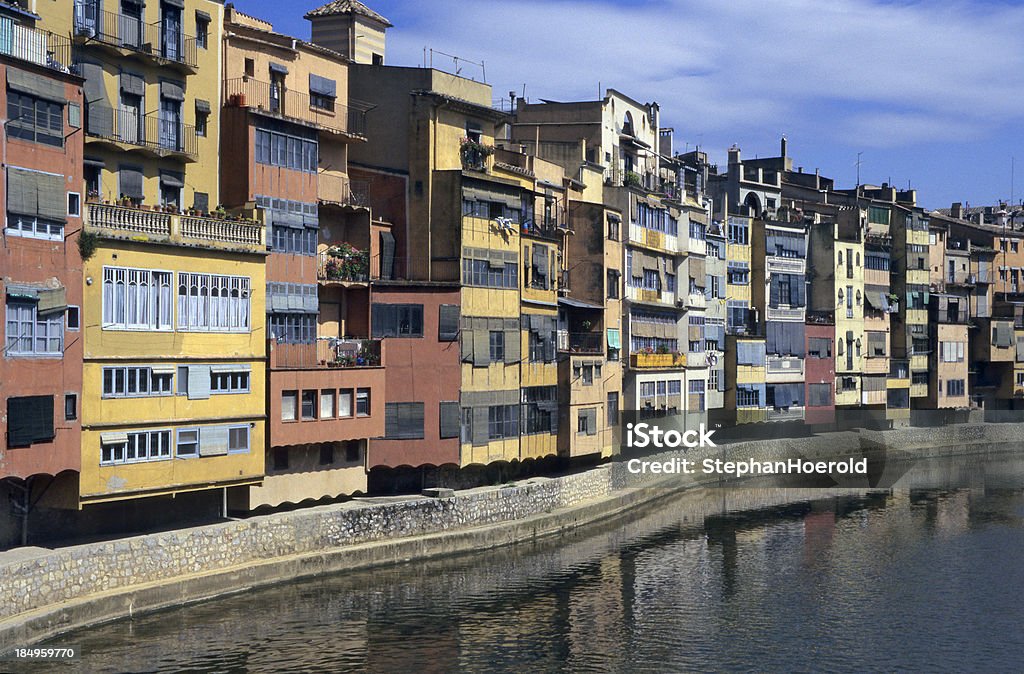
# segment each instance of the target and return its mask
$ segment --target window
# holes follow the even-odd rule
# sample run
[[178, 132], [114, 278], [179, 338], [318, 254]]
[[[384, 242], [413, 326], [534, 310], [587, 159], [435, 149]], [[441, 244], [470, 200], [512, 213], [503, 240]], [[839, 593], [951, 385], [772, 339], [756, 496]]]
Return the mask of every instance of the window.
[[188, 331], [235, 332], [248, 332], [250, 322], [250, 279], [245, 277], [178, 272], [178, 329]]
[[338, 417], [348, 417], [352, 416], [353, 410], [352, 406], [353, 394], [353, 389], [340, 389], [338, 395]]
[[66, 310], [65, 315], [66, 329], [69, 331], [78, 331], [80, 328], [80, 307], [72, 305], [69, 305]]
[[64, 241], [65, 222], [9, 212], [6, 231], [8, 235], [59, 241]]
[[81, 217], [81, 197], [80, 193], [74, 192], [67, 192], [67, 215], [71, 217]]
[[[196, 21], [196, 46], [200, 49], [208, 49], [209, 35], [209, 28], [210, 20], [208, 17], [201, 15], [197, 12]], [[253, 59], [246, 59], [246, 69]]]
[[68, 125], [73, 128], [80, 128], [82, 119], [81, 114], [81, 106], [77, 103], [68, 102]]
[[318, 142], [314, 139], [306, 139], [258, 128], [255, 131], [255, 159], [256, 163], [310, 173], [316, 173], [318, 169]]
[[522, 387], [522, 409], [523, 427], [521, 431], [525, 434], [556, 433], [558, 425], [557, 387], [535, 386], [537, 387]]
[[728, 239], [729, 243], [741, 245], [749, 245], [749, 224], [745, 220], [729, 218], [728, 227]]
[[621, 274], [618, 270], [610, 269], [607, 272], [607, 297], [610, 299], [618, 299], [620, 296], [619, 286], [621, 277]]
[[425, 406], [423, 402], [406, 402], [402, 403], [385, 403], [385, 439], [424, 439], [424, 410]]
[[181, 457], [193, 457], [198, 456], [199, 438], [199, 429], [179, 429], [177, 432], [176, 456]]
[[54, 439], [55, 435], [54, 426], [54, 396], [27, 396], [25, 397], [12, 397], [7, 399], [7, 448], [26, 447], [39, 442], [48, 442]]
[[460, 409], [458, 401], [439, 401], [439, 438], [443, 439], [452, 438], [458, 438], [460, 434]]
[[40, 316], [37, 302], [8, 299], [6, 305], [6, 354], [10, 356], [29, 355], [50, 355], [59, 357], [63, 355], [64, 333], [64, 317], [61, 311], [53, 311]]
[[501, 331], [489, 331], [489, 358], [492, 363], [496, 362], [500, 363], [504, 361], [505, 353], [505, 344], [504, 339], [505, 333]]
[[583, 385], [592, 385], [594, 376], [594, 367], [590, 364], [584, 364], [582, 367], [582, 381]]
[[297, 413], [298, 391], [283, 391], [282, 396], [281, 419], [284, 421], [293, 421], [297, 419]]
[[640, 398], [653, 398], [655, 395], [655, 382], [650, 381], [648, 382], [640, 382]]
[[438, 341], [457, 341], [459, 333], [460, 311], [460, 305], [441, 304], [439, 308]]
[[960, 379], [956, 380], [946, 380], [946, 393], [947, 397], [956, 397], [963, 396], [965, 389], [964, 380]]
[[303, 390], [301, 396], [301, 418], [304, 420], [312, 420], [316, 419], [317, 399], [317, 391]]
[[171, 458], [171, 430], [166, 430], [126, 433], [102, 433], [100, 437], [101, 442], [100, 465], [109, 465], [166, 460]]
[[334, 446], [330, 444], [325, 444], [320, 446], [319, 455], [319, 465], [323, 466], [332, 465], [334, 462]]
[[817, 407], [831, 406], [832, 402], [832, 386], [827, 383], [821, 383], [817, 384], [808, 384], [807, 405]]
[[271, 334], [279, 343], [298, 344], [311, 344], [315, 342], [316, 336], [316, 315], [310, 314], [281, 314], [275, 313], [268, 316]]
[[114, 267], [103, 267], [102, 307], [102, 328], [107, 329], [132, 330], [172, 330], [171, 272]]
[[761, 403], [760, 389], [754, 386], [747, 386], [739, 384], [736, 388], [736, 407], [760, 407]]
[[103, 367], [102, 397], [106, 398], [156, 396], [172, 395], [173, 366], [162, 366], [143, 367], [133, 366], [131, 367]]
[[513, 289], [518, 288], [518, 266], [514, 260], [508, 262], [502, 261], [499, 267], [496, 261], [477, 259], [463, 258], [463, 283], [470, 286], [506, 289]]
[[255, 66], [253, 58], [244, 58], [244, 74], [248, 77], [254, 77], [255, 73]]
[[619, 229], [621, 220], [616, 216], [609, 216], [607, 221], [608, 223], [608, 239], [614, 241], [619, 241]]
[[518, 405], [501, 405], [488, 407], [488, 436], [490, 440], [506, 438], [513, 438], [519, 436], [518, 425], [518, 417], [519, 409]]
[[209, 113], [197, 111], [196, 116], [195, 133], [197, 137], [206, 137], [208, 134], [208, 123]]
[[665, 273], [666, 285], [666, 291], [670, 293], [675, 293], [677, 288], [676, 283], [676, 274]]
[[748, 285], [750, 282], [750, 273], [749, 264], [744, 262], [728, 262], [728, 283], [735, 285]]
[[708, 375], [708, 389], [714, 391], [719, 391], [720, 374], [720, 370], [714, 369], [710, 369]]
[[7, 116], [9, 121], [6, 126], [8, 138], [16, 138], [55, 147], [64, 147], [63, 105], [49, 101], [16, 91], [8, 90], [7, 95], [8, 99]]
[[319, 415], [321, 419], [329, 419], [335, 416], [334, 402], [335, 400], [335, 391], [332, 389], [324, 389], [320, 391], [320, 404]]
[[228, 446], [227, 448], [229, 453], [247, 453], [249, 450], [249, 433], [250, 429], [248, 425], [242, 426], [230, 427], [228, 430]]
[[590, 434], [588, 430], [589, 426], [589, 417], [588, 410], [580, 410], [578, 413], [577, 434]]
[[372, 307], [372, 334], [374, 338], [397, 337], [423, 337], [423, 304], [382, 304], [374, 303]]
[[348, 441], [345, 447], [346, 454], [345, 461], [350, 463], [361, 461], [362, 448], [360, 440]]
[[370, 416], [371, 411], [370, 404], [370, 388], [358, 388], [356, 396], [356, 416]]
[[964, 362], [965, 342], [944, 342], [940, 342], [940, 353], [942, 362]]
[[831, 357], [831, 339], [825, 338], [817, 338], [813, 337], [808, 339], [808, 356], [814, 358], [827, 358]]
[[619, 396], [618, 392], [610, 392], [607, 396], [606, 413], [608, 426], [616, 426], [619, 422]]
[[273, 469], [276, 471], [283, 471], [289, 469], [289, 453], [287, 448], [274, 448], [272, 457], [273, 463]]
[[77, 419], [77, 394], [65, 394], [64, 403], [64, 412], [66, 421], [73, 421]]
[[215, 371], [211, 373], [211, 393], [218, 393], [222, 394], [233, 393], [248, 393], [250, 390], [250, 372], [243, 370], [237, 370], [235, 371]]

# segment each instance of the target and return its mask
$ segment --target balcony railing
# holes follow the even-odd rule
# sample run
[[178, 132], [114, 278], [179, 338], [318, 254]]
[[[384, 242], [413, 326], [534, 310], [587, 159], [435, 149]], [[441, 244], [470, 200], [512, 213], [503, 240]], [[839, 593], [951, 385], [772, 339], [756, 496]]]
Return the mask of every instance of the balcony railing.
[[140, 18], [99, 9], [99, 3], [86, 0], [77, 0], [75, 4], [75, 35], [87, 42], [93, 40], [100, 43], [152, 57], [158, 61], [179, 64], [192, 68], [197, 67], [197, 39], [182, 32], [180, 18], [178, 22], [166, 20], [154, 23], [146, 23]]
[[194, 126], [153, 114], [143, 115], [137, 109], [123, 106], [112, 108], [95, 103], [90, 105], [87, 114], [92, 115], [108, 115], [112, 118], [111, 130], [109, 134], [90, 131], [90, 135], [149, 150], [160, 156], [179, 154], [193, 160], [198, 159], [198, 141]]
[[318, 178], [318, 198], [321, 202], [368, 208], [369, 204], [369, 183], [351, 180], [346, 176], [324, 173], [319, 173]]
[[276, 116], [309, 124], [330, 132], [363, 137], [366, 132], [365, 117], [366, 111], [336, 102], [332, 99], [320, 97], [314, 100], [307, 94], [292, 90], [281, 84], [261, 81], [248, 77], [227, 79], [224, 84], [224, 94], [227, 104], [254, 109]]
[[805, 416], [805, 407], [790, 407], [788, 408], [768, 408], [766, 411], [766, 420], [770, 422], [777, 422], [803, 420]]
[[382, 367], [382, 340], [325, 338], [320, 337], [314, 343], [304, 344], [273, 343], [272, 367], [279, 368], [311, 369], [316, 368], [359, 368]]
[[63, 72], [69, 73], [72, 60], [70, 39], [46, 31], [42, 31], [18, 24], [12, 24], [9, 19], [0, 19], [0, 30], [4, 30], [4, 24], [10, 32], [7, 40], [0, 40], [0, 54]]
[[686, 354], [678, 353], [635, 353], [630, 355], [630, 366], [635, 369], [660, 369], [685, 367], [687, 363]]
[[318, 278], [323, 281], [331, 281], [364, 283], [380, 277], [380, 256], [375, 256], [376, 264], [372, 264], [367, 251], [354, 251], [348, 255], [339, 255], [328, 250], [318, 253]]
[[88, 203], [86, 210], [86, 227], [91, 230], [99, 230], [112, 235], [136, 237], [141, 236], [195, 245], [224, 244], [231, 247], [244, 247], [261, 248], [264, 244], [264, 226], [258, 222], [174, 214], [99, 203]]
[[564, 331], [558, 331], [558, 350], [562, 352], [599, 355], [603, 353], [603, 333], [571, 333]]
[[802, 358], [786, 356], [768, 356], [766, 360], [767, 373], [770, 375], [775, 374], [789, 374], [802, 375], [804, 362]]

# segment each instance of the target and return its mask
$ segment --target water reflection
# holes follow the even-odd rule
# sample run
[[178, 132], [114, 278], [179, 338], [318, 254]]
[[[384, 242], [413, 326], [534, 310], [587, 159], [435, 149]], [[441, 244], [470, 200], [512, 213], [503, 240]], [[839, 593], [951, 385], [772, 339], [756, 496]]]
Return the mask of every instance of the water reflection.
[[932, 462], [912, 468], [896, 489], [881, 492], [752, 490], [712, 490], [672, 497], [626, 523], [616, 522], [564, 539], [466, 556], [314, 579], [92, 628], [56, 640], [79, 645], [84, 655], [76, 671], [372, 671], [376, 672], [521, 671], [622, 672], [716, 670], [802, 671], [873, 670], [1016, 670], [1024, 654], [1023, 609], [1019, 598], [1024, 592], [1024, 496], [1021, 460], [991, 456], [983, 460]]

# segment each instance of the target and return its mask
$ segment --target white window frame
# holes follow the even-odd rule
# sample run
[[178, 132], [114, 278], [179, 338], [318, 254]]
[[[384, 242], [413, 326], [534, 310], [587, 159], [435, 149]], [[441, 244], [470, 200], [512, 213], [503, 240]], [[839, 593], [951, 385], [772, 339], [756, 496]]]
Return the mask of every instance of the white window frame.
[[[236, 425], [228, 426], [228, 454], [249, 454], [251, 447], [251, 427], [246, 423], [245, 425]], [[232, 449], [232, 432], [244, 431], [245, 435], [245, 449]]]
[[[188, 459], [199, 458], [199, 453], [201, 432], [199, 427], [189, 427], [187, 428], [178, 428], [175, 434], [174, 454], [176, 458]], [[195, 432], [194, 448], [194, 452], [189, 454], [183, 454], [178, 451], [181, 444], [181, 433]], [[190, 441], [188, 444], [192, 444]]]
[[[104, 330], [172, 332], [174, 323], [174, 272], [164, 269], [144, 269], [128, 267], [104, 266], [103, 271], [101, 291], [102, 303], [101, 326]], [[147, 299], [144, 305], [140, 302], [139, 290], [134, 291], [136, 302], [130, 313], [128, 303], [131, 284], [139, 286], [145, 281]], [[166, 275], [168, 291], [161, 304], [159, 286], [154, 289], [156, 274]]]
[[[4, 231], [7, 236], [16, 236], [20, 237], [54, 241], [64, 241], [66, 228], [66, 223], [54, 220], [50, 220], [13, 213], [8, 213], [6, 226]], [[59, 233], [51, 233], [52, 225], [59, 225]], [[40, 231], [40, 219], [45, 224], [44, 231]], [[15, 222], [19, 223], [17, 229], [11, 225]], [[25, 228], [30, 222], [30, 228]]]
[[251, 310], [252, 290], [250, 277], [188, 272], [177, 272], [177, 330], [187, 332], [213, 332], [246, 333], [251, 331]]
[[[81, 193], [72, 191], [68, 191], [67, 194], [67, 215], [70, 217], [81, 217], [82, 211], [82, 204]], [[72, 208], [73, 200], [78, 207], [74, 209]]]
[[[106, 445], [101, 444], [100, 451], [100, 466], [106, 466], [153, 462], [170, 460], [173, 454], [171, 447], [175, 432], [169, 428], [127, 432], [128, 442]], [[151, 447], [154, 437], [159, 437], [162, 433], [167, 433], [167, 444], [164, 453], [154, 456]], [[140, 458], [137, 454], [129, 459], [129, 449], [141, 436], [146, 438], [145, 456]], [[111, 459], [104, 459], [105, 447], [110, 447]], [[121, 459], [116, 458], [115, 452], [117, 447], [121, 448]]]
[[[40, 319], [38, 311], [38, 302], [30, 300], [14, 300], [7, 298], [4, 307], [5, 335], [3, 355], [13, 357], [62, 358], [65, 344], [64, 334], [65, 328], [65, 319], [62, 312], [54, 312], [51, 317]], [[27, 321], [20, 317], [14, 320], [18, 325], [25, 324], [31, 324], [31, 334], [27, 336], [29, 340], [29, 350], [19, 350], [19, 342], [27, 337], [19, 333], [12, 345], [10, 331], [11, 323], [12, 305], [31, 310], [31, 319]], [[37, 339], [44, 339], [47, 346], [41, 351], [36, 349]], [[60, 342], [56, 350], [48, 350], [50, 341], [56, 339]], [[41, 338], [39, 334], [41, 325], [46, 326], [46, 335]], [[58, 335], [54, 336], [49, 333], [52, 328], [57, 328]]]

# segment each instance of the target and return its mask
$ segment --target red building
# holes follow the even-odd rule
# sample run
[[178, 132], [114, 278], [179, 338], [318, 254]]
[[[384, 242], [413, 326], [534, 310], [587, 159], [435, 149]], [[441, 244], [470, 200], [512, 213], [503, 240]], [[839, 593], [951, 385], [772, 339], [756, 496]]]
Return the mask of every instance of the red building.
[[385, 431], [382, 438], [371, 441], [367, 462], [370, 473], [370, 491], [414, 490], [437, 483], [437, 475], [429, 469], [449, 466], [457, 471], [460, 457], [460, 422], [459, 399], [461, 379], [461, 366], [459, 341], [460, 291], [457, 284], [377, 281], [373, 285], [373, 335], [382, 338], [387, 351]]
[[[0, 190], [5, 228], [0, 240], [0, 290], [4, 297], [0, 361], [0, 502], [7, 506], [3, 491], [12, 497], [15, 515], [24, 514], [29, 504], [58, 507], [77, 503], [77, 478], [81, 462], [80, 404], [83, 354], [81, 337], [82, 265], [79, 242], [82, 227], [83, 185], [82, 79], [67, 72], [70, 61], [70, 44], [59, 43], [59, 38], [18, 25], [8, 52], [23, 55], [23, 59], [0, 55], [4, 84], [0, 89], [0, 109], [6, 111], [2, 152], [6, 189]], [[50, 56], [31, 48], [32, 44], [50, 47]]]
[[806, 327], [806, 341], [807, 349], [805, 379], [806, 410], [805, 423], [810, 425], [833, 424], [835, 420], [835, 360], [834, 327], [832, 315], [825, 312], [808, 312]]

